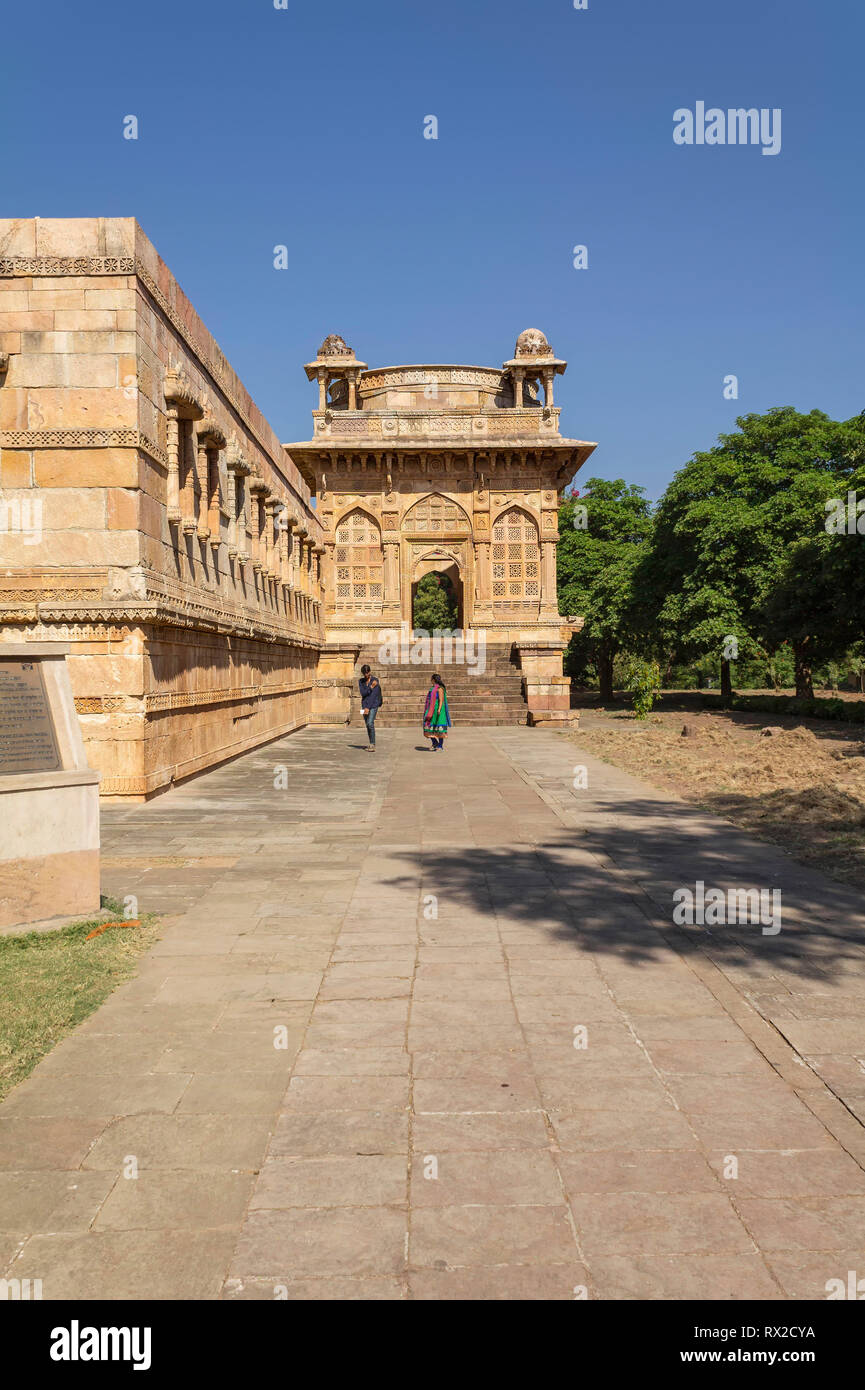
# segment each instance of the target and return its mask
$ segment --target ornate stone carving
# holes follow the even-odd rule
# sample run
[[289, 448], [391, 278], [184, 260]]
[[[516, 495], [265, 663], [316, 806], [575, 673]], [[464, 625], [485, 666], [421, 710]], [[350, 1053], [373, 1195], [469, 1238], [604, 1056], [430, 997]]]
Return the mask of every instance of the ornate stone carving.
[[[430, 369], [422, 367], [376, 369], [364, 373], [361, 382], [362, 393], [366, 393], [387, 386], [414, 385], [427, 385], [430, 380]], [[492, 368], [455, 367], [435, 367], [435, 380], [441, 384], [480, 386], [494, 392], [500, 383], [502, 371]]]
[[204, 411], [196, 395], [182, 370], [176, 367], [172, 367], [166, 372], [163, 386], [164, 396], [167, 404], [175, 408], [179, 414], [188, 418], [199, 419], [204, 415]]
[[342, 357], [354, 357], [353, 350], [348, 347], [344, 339], [339, 334], [331, 334], [324, 339], [317, 353], [317, 358]]
[[136, 271], [135, 258], [113, 256], [89, 257], [22, 257], [0, 258], [0, 277], [35, 276], [78, 276], [132, 274]]
[[515, 358], [552, 357], [553, 352], [545, 336], [539, 329], [529, 328], [520, 333], [517, 339], [514, 354]]
[[471, 523], [465, 511], [455, 502], [439, 493], [434, 493], [420, 499], [409, 508], [403, 519], [403, 531], [412, 533], [423, 532], [450, 534], [456, 532], [465, 532], [471, 529]]
[[205, 446], [220, 450], [225, 449], [227, 444], [226, 436], [215, 420], [208, 416], [201, 421], [196, 430], [199, 439]]
[[0, 431], [0, 448], [52, 449], [115, 447], [137, 447], [166, 467], [168, 460], [165, 450], [136, 429], [66, 428], [68, 429], [16, 430]]

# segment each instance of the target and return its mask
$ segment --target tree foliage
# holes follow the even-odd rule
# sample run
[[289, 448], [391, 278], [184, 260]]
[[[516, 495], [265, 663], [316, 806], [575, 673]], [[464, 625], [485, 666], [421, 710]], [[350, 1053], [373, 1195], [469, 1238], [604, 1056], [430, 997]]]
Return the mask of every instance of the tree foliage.
[[457, 619], [457, 601], [452, 589], [443, 576], [434, 572], [423, 576], [417, 584], [413, 612], [413, 625], [415, 629], [421, 629], [429, 632], [451, 630], [455, 627]]
[[635, 603], [654, 638], [683, 659], [714, 651], [721, 660], [729, 693], [729, 638], [742, 656], [789, 641], [795, 654], [797, 694], [811, 694], [811, 670], [816, 659], [838, 653], [850, 640], [849, 627], [825, 609], [831, 590], [826, 571], [830, 548], [825, 531], [826, 502], [846, 491], [862, 452], [861, 421], [835, 422], [819, 410], [802, 415], [791, 407], [783, 407], [739, 418], [737, 432], [723, 435], [712, 449], [698, 453], [675, 475], [657, 510], [652, 544], [635, 578]]
[[572, 640], [568, 656], [571, 670], [590, 661], [598, 673], [602, 700], [612, 699], [612, 671], [615, 655], [631, 637], [632, 577], [641, 552], [651, 532], [650, 504], [643, 489], [619, 479], [611, 481], [591, 477], [579, 499], [568, 498], [560, 507], [558, 561], [560, 611], [584, 617], [583, 629]]
[[591, 478], [582, 498], [565, 500], [560, 511], [559, 596], [562, 613], [583, 615], [586, 622], [569, 649], [569, 670], [576, 675], [592, 664], [598, 673], [602, 700], [611, 699], [613, 662], [619, 652], [662, 661], [668, 673], [674, 662], [719, 661], [722, 691], [729, 696], [737, 660], [773, 675], [791, 653], [798, 696], [813, 695], [812, 669], [865, 644], [865, 504], [859, 530], [833, 533], [826, 519], [851, 492], [865, 503], [865, 414], [840, 422], [815, 409], [805, 415], [788, 406], [738, 418], [736, 431], [722, 435], [711, 449], [698, 452], [677, 472], [654, 512], [639, 486]]

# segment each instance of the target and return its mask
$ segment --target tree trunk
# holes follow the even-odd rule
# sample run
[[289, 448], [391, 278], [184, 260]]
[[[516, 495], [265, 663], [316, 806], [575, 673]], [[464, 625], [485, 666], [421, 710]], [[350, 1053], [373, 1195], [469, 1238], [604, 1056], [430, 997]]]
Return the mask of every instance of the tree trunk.
[[611, 703], [614, 697], [613, 686], [613, 652], [603, 647], [598, 654], [598, 666], [600, 690], [600, 700], [602, 704]]
[[796, 696], [800, 698], [813, 698], [813, 688], [812, 669], [807, 648], [807, 642], [794, 644], [794, 660], [796, 691]]
[[721, 657], [721, 698], [724, 700], [732, 700], [731, 664], [729, 659]]

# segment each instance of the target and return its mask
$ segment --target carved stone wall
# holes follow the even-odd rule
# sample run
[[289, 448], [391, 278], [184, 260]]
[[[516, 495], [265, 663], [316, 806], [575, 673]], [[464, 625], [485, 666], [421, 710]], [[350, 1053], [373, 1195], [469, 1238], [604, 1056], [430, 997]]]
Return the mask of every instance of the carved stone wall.
[[69, 667], [91, 765], [103, 773], [102, 794], [139, 797], [308, 721], [316, 657], [323, 640], [321, 560], [323, 533], [303, 479], [156, 251], [132, 219], [0, 220], [0, 453], [0, 641], [64, 636], [71, 644]]

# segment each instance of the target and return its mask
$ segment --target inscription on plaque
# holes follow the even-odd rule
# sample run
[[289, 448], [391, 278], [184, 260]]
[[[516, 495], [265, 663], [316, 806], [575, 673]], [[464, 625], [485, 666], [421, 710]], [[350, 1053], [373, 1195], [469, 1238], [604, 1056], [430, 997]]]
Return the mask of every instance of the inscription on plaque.
[[0, 659], [0, 775], [25, 772], [53, 771], [61, 768], [61, 761], [40, 663]]

